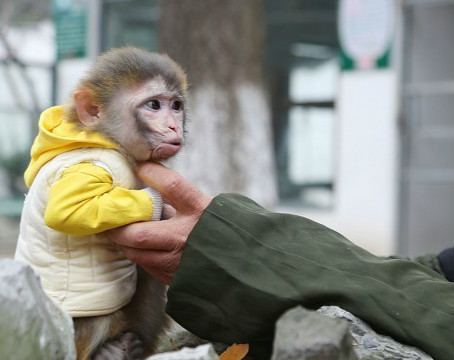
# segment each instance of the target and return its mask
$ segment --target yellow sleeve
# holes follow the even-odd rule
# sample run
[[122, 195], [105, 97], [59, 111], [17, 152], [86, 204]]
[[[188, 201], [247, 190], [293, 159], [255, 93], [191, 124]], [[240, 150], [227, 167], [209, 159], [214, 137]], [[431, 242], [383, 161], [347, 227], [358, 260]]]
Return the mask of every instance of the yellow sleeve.
[[84, 236], [97, 233], [134, 222], [151, 220], [153, 213], [153, 201], [145, 191], [139, 190], [131, 190], [119, 187], [114, 187], [111, 175], [104, 169], [90, 163], [80, 163], [65, 170], [61, 178], [51, 186], [45, 214], [45, 223], [51, 228], [63, 233], [75, 236]]

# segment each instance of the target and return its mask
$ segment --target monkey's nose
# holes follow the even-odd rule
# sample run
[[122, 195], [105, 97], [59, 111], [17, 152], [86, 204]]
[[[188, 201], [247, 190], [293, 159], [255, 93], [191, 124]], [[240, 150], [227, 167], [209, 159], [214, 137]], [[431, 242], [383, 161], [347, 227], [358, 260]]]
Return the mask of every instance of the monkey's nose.
[[171, 117], [167, 117], [165, 124], [166, 124], [169, 129], [176, 132], [178, 127], [178, 124], [176, 120]]
[[180, 128], [177, 123], [172, 123], [168, 125], [168, 129], [170, 130], [173, 135], [174, 136], [178, 136], [178, 138], [180, 134], [179, 130], [180, 132]]

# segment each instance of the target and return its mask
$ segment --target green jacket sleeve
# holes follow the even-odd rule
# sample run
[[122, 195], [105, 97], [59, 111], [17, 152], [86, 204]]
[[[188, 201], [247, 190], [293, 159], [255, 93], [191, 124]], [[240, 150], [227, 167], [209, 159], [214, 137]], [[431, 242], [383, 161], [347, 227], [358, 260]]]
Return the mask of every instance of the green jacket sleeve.
[[392, 337], [400, 342], [418, 347], [437, 359], [452, 360], [454, 356], [454, 285], [426, 266], [405, 259], [385, 259], [374, 255], [355, 245], [338, 233], [308, 219], [296, 216], [269, 212], [247, 198], [232, 193], [216, 196], [189, 236], [178, 270], [169, 288], [167, 312], [180, 324], [202, 338], [229, 343], [250, 343], [255, 359], [266, 359], [270, 355], [275, 322], [284, 311], [299, 304], [309, 309], [316, 309], [324, 305], [337, 305], [364, 320], [378, 332]]

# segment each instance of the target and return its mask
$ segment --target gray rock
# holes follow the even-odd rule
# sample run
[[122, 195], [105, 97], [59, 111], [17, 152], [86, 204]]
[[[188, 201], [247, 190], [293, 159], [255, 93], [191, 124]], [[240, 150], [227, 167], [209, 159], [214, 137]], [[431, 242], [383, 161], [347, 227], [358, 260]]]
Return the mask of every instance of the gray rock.
[[159, 338], [156, 349], [156, 353], [161, 353], [174, 351], [176, 349], [180, 349], [184, 347], [193, 348], [202, 345], [206, 344], [211, 343], [216, 353], [220, 354], [226, 350], [228, 346], [225, 344], [214, 342], [210, 342], [206, 340], [202, 339], [191, 333], [185, 329], [177, 323], [171, 319], [171, 324], [167, 332]]
[[309, 311], [299, 306], [286, 312], [278, 321], [276, 325], [276, 331], [273, 348], [272, 360], [352, 360], [357, 359], [352, 347], [351, 337], [349, 333], [347, 322], [323, 316], [314, 311]]
[[151, 356], [146, 359], [148, 360], [218, 360], [219, 358], [214, 350], [213, 346], [210, 344], [205, 344], [199, 346], [195, 348], [184, 348], [178, 351], [163, 353]]
[[73, 324], [71, 318], [49, 299], [43, 291], [38, 277], [28, 265], [9, 259], [2, 259], [0, 265], [0, 356], [7, 355], [9, 359], [22, 360], [32, 359], [37, 360], [71, 360], [76, 358], [75, 353]]
[[338, 307], [332, 306], [324, 306], [317, 310], [320, 313], [333, 318], [342, 319], [348, 322], [353, 339], [353, 347], [360, 360], [379, 360], [383, 359], [390, 360], [429, 360], [433, 358], [415, 347], [408, 346], [401, 344], [387, 336], [380, 335], [375, 332], [364, 322], [350, 313]]

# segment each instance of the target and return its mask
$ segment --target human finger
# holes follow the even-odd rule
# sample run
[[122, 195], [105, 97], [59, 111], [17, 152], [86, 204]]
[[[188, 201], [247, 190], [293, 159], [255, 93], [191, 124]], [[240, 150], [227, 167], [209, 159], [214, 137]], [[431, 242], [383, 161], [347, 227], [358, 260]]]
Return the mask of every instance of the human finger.
[[178, 213], [184, 213], [188, 214], [197, 213], [201, 213], [211, 202], [212, 198], [205, 194], [196, 187], [187, 179], [177, 172], [160, 164], [147, 162], [140, 165], [136, 170], [139, 177], [144, 181], [157, 189], [162, 195], [166, 202], [173, 206]]
[[126, 247], [122, 247], [123, 251], [126, 257], [143, 268], [147, 272], [160, 281], [166, 284], [169, 284], [180, 264], [182, 252], [180, 251], [171, 251], [149, 250], [142, 250]]
[[155, 221], [139, 222], [105, 231], [108, 238], [119, 245], [129, 247], [141, 249], [164, 250], [171, 250], [183, 247], [188, 236], [192, 228], [188, 222], [180, 218], [175, 217], [169, 220]]

